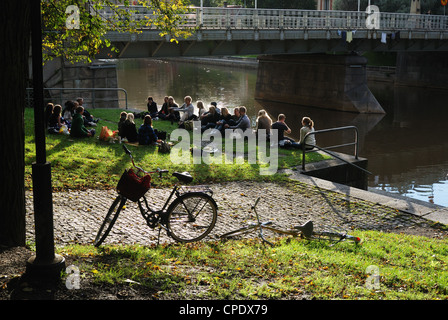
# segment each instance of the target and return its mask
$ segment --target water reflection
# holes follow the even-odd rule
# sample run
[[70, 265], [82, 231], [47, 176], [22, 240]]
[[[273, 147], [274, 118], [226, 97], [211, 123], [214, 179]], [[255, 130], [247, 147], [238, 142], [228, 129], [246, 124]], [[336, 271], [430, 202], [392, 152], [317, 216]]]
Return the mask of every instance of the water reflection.
[[[314, 119], [317, 130], [328, 128], [355, 125], [359, 131], [359, 155], [369, 159], [369, 169], [373, 174], [369, 179], [369, 187], [375, 188], [442, 205], [448, 207], [448, 124], [448, 109], [445, 105], [448, 93], [444, 91], [410, 88], [395, 87], [388, 83], [369, 83], [369, 87], [385, 110], [387, 115], [366, 115], [311, 108], [290, 104], [254, 100], [257, 72], [253, 69], [247, 69], [147, 59], [119, 60], [118, 65], [118, 86], [127, 89], [129, 108], [146, 110], [146, 98], [151, 95], [161, 107], [164, 95], [172, 95], [179, 104], [185, 95], [191, 95], [195, 105], [198, 100], [202, 100], [207, 108], [213, 100], [230, 109], [242, 105], [248, 107], [248, 114], [254, 122], [258, 110], [265, 108], [274, 120], [280, 112], [287, 115], [286, 121], [293, 131], [291, 136], [298, 138], [301, 118], [306, 115]], [[318, 144], [322, 146], [353, 142], [353, 132], [348, 131], [319, 136]], [[354, 153], [353, 147], [347, 147], [343, 152]]]
[[134, 60], [120, 60], [117, 67], [118, 81], [118, 86], [126, 89], [128, 93], [128, 104], [130, 108], [142, 110], [146, 110], [146, 100], [147, 96], [153, 96], [158, 105], [162, 105], [164, 96], [171, 95], [180, 104], [186, 95], [191, 95], [194, 104], [201, 99], [207, 108], [214, 100], [218, 105], [233, 108], [241, 105], [253, 107], [253, 100], [256, 81], [257, 71], [253, 69], [232, 68], [221, 66], [216, 66], [148, 59], [136, 59]]

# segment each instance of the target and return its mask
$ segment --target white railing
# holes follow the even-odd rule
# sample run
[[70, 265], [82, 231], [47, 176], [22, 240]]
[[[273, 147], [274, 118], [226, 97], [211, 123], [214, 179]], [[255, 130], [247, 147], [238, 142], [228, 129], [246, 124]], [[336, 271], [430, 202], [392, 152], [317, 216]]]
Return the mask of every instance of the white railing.
[[[295, 30], [300, 29], [325, 29], [352, 30], [373, 29], [366, 24], [367, 16], [367, 12], [347, 11], [290, 10], [276, 9], [219, 8], [213, 8], [207, 7], [201, 8], [197, 7], [191, 9], [191, 13], [185, 14], [183, 16], [185, 27], [198, 27], [202, 29], [287, 29]], [[380, 12], [379, 15], [380, 24], [378, 29], [383, 30], [416, 30], [439, 31], [447, 31], [448, 27], [448, 16]], [[132, 9], [137, 9], [139, 13], [134, 13], [132, 19], [135, 20], [152, 19], [152, 13], [145, 8], [136, 6]], [[111, 13], [104, 11], [100, 13], [104, 18], [111, 19]], [[155, 27], [150, 27], [147, 29], [155, 29]]]

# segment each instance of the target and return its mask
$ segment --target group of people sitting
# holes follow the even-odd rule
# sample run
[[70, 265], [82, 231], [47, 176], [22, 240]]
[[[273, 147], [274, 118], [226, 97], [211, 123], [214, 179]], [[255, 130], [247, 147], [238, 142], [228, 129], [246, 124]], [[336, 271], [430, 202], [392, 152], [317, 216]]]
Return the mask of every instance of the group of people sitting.
[[83, 106], [84, 102], [83, 98], [78, 98], [74, 101], [68, 100], [64, 105], [64, 109], [58, 104], [48, 103], [45, 110], [45, 120], [47, 129], [49, 133], [59, 133], [63, 132], [73, 137], [93, 137], [95, 134], [95, 129], [88, 129], [85, 127], [92, 127], [96, 126], [99, 119], [95, 119]]
[[[192, 99], [189, 95], [184, 98], [184, 103], [180, 108], [172, 96], [165, 96], [162, 108], [158, 110], [157, 104], [152, 97], [148, 97], [147, 107], [148, 111], [145, 117], [149, 115], [151, 119], [171, 120], [172, 122], [177, 122], [180, 128], [186, 128], [186, 123], [190, 120], [201, 122], [201, 133], [208, 129], [217, 130], [224, 134], [224, 130], [229, 129], [240, 129], [243, 131], [251, 129], [251, 119], [246, 115], [247, 109], [243, 106], [234, 108], [232, 116], [226, 107], [219, 108], [216, 102], [212, 102], [207, 111], [202, 101], [197, 102], [198, 115], [195, 114], [195, 109], [192, 103]], [[300, 140], [297, 142], [286, 135], [290, 134], [291, 130], [285, 121], [287, 117], [283, 114], [279, 114], [276, 122], [273, 122], [265, 110], [260, 110], [256, 120], [256, 127], [255, 132], [257, 133], [259, 129], [265, 129], [267, 138], [270, 139], [271, 129], [278, 129], [278, 136], [279, 146], [284, 148], [313, 149], [316, 144], [315, 136], [312, 134], [307, 136], [308, 133], [314, 131], [314, 122], [308, 117], [303, 117], [300, 132]]]
[[123, 111], [120, 115], [120, 118], [118, 124], [118, 136], [119, 140], [126, 139], [129, 143], [134, 143], [138, 142], [140, 146], [141, 145], [154, 145], [161, 142], [161, 139], [159, 139], [157, 129], [153, 129], [152, 118], [150, 114], [144, 116], [142, 124], [137, 131], [136, 125], [134, 119], [135, 117], [133, 113], [127, 113]]
[[[262, 109], [259, 114], [259, 119], [263, 119], [261, 122], [263, 127], [267, 125], [265, 124], [271, 123], [270, 129], [277, 129], [279, 146], [283, 148], [292, 148], [310, 150], [314, 149], [316, 142], [315, 135], [311, 134], [309, 135], [307, 134], [315, 131], [314, 126], [314, 122], [308, 117], [303, 117], [301, 122], [302, 126], [300, 130], [300, 135], [299, 142], [297, 142], [293, 139], [284, 134], [290, 134], [291, 130], [285, 121], [287, 117], [283, 114], [279, 114], [276, 122], [273, 123], [272, 121], [266, 120], [267, 115], [265, 113]], [[260, 124], [260, 121], [257, 122]]]
[[[135, 113], [122, 112], [118, 124], [118, 139], [125, 139], [129, 142], [144, 145], [153, 145], [161, 142], [159, 134], [152, 124], [153, 119], [169, 120], [173, 123], [177, 122], [180, 128], [184, 128], [188, 120], [201, 121], [201, 132], [211, 129], [220, 131], [224, 135], [226, 129], [240, 129], [244, 131], [252, 128], [250, 118], [246, 115], [247, 109], [243, 106], [234, 108], [232, 115], [226, 107], [219, 108], [216, 102], [211, 103], [207, 111], [202, 101], [197, 102], [198, 115], [195, 114], [191, 96], [184, 97], [184, 103], [180, 108], [172, 96], [166, 96], [160, 110], [152, 97], [148, 97], [147, 105], [148, 111], [142, 114], [143, 124], [137, 129], [134, 119]], [[58, 133], [64, 131], [74, 137], [91, 137], [95, 135], [95, 129], [86, 129], [95, 125], [98, 121], [83, 106], [83, 98], [79, 98], [74, 101], [66, 101], [64, 109], [58, 104], [47, 103], [45, 115], [48, 131], [52, 133]], [[256, 120], [255, 132], [265, 128], [267, 140], [271, 134], [271, 129], [277, 129], [279, 146], [284, 148], [313, 149], [317, 142], [313, 134], [307, 136], [307, 134], [314, 131], [314, 122], [308, 117], [303, 117], [300, 132], [300, 141], [296, 141], [287, 136], [292, 131], [285, 122], [286, 116], [279, 113], [277, 121], [273, 122], [265, 110], [260, 110]]]

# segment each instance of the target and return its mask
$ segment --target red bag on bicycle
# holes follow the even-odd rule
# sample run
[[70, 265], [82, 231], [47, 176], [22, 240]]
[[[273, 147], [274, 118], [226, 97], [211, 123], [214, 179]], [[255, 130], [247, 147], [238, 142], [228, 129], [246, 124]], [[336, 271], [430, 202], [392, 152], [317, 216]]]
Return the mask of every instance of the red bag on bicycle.
[[117, 189], [118, 193], [132, 201], [136, 202], [148, 191], [150, 187], [151, 177], [150, 175], [146, 175], [142, 177], [137, 176], [137, 174], [131, 169], [125, 170], [119, 181], [117, 185]]

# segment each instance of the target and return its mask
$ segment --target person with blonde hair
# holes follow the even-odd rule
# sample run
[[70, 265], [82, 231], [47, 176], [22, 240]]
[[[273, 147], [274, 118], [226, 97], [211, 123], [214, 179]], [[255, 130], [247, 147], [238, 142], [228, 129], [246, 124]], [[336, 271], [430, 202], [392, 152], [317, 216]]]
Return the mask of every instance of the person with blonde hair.
[[199, 118], [201, 118], [201, 117], [206, 111], [206, 110], [202, 101], [198, 101], [197, 104]]
[[266, 131], [266, 136], [269, 140], [270, 133], [270, 129], [272, 125], [272, 120], [269, 116], [265, 110], [261, 110], [258, 112], [258, 116], [256, 120], [256, 132], [258, 136], [258, 130], [263, 129], [267, 130]]
[[314, 126], [314, 122], [308, 117], [303, 117], [302, 120], [302, 127], [300, 130], [300, 135], [299, 148], [304, 148], [307, 150], [312, 150], [316, 144], [316, 141], [314, 133], [307, 136], [305, 136], [309, 133], [315, 131]]
[[138, 140], [138, 136], [136, 126], [134, 120], [134, 114], [132, 113], [128, 113], [126, 119], [122, 125], [122, 138], [126, 138], [128, 142], [137, 142]]
[[191, 96], [186, 96], [184, 99], [184, 104], [177, 110], [184, 113], [182, 115], [180, 120], [179, 125], [183, 124], [185, 121], [190, 120], [194, 117], [194, 107], [192, 103], [192, 99]]

